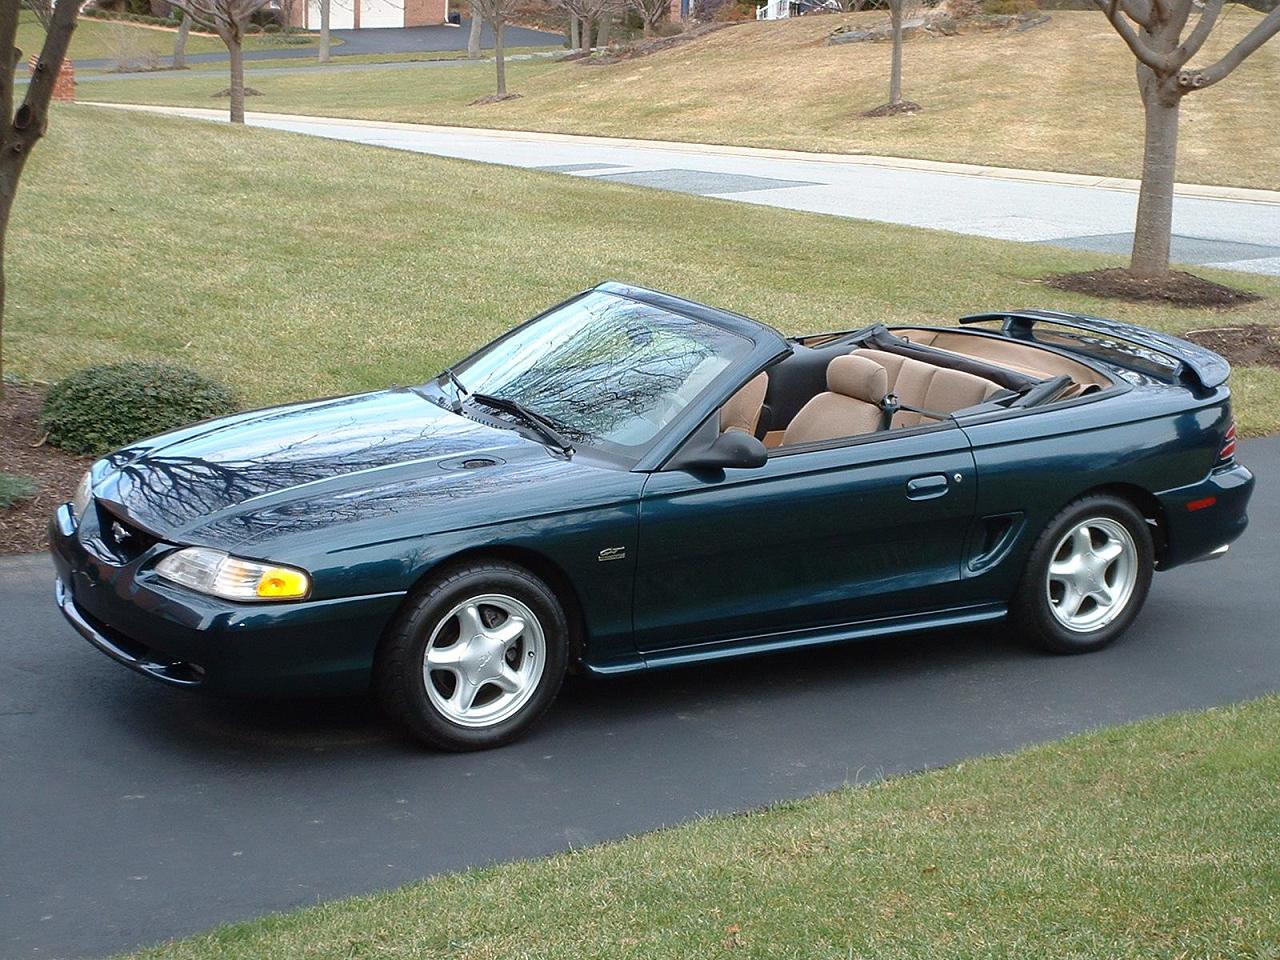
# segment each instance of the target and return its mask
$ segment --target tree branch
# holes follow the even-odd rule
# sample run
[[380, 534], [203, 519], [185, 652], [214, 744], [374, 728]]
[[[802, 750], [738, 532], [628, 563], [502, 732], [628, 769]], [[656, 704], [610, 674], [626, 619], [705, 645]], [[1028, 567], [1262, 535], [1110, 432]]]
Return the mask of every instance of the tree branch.
[[1217, 62], [1202, 70], [1185, 71], [1179, 74], [1178, 83], [1185, 90], [1201, 89], [1221, 81], [1268, 40], [1280, 33], [1280, 7], [1276, 7], [1260, 21]]
[[1179, 67], [1187, 63], [1200, 50], [1212, 31], [1223, 8], [1223, 0], [1206, 0], [1206, 4], [1191, 34], [1174, 50], [1173, 57]]
[[1129, 47], [1139, 61], [1159, 74], [1167, 74], [1175, 68], [1166, 55], [1159, 54], [1144, 43], [1134, 30], [1132, 26], [1122, 15], [1115, 0], [1094, 0], [1095, 5], [1102, 11], [1117, 32]]
[[19, 3], [0, 3], [0, 50], [13, 51], [13, 63], [6, 65], [0, 64], [0, 118], [6, 133], [13, 114], [13, 103], [16, 67], [21, 54], [14, 46], [19, 18]]
[[12, 119], [13, 128], [21, 135], [26, 130], [28, 143], [42, 135], [47, 121], [47, 109], [77, 21], [79, 6], [74, 0], [64, 0], [55, 5], [53, 14], [38, 61], [34, 70], [22, 105]]

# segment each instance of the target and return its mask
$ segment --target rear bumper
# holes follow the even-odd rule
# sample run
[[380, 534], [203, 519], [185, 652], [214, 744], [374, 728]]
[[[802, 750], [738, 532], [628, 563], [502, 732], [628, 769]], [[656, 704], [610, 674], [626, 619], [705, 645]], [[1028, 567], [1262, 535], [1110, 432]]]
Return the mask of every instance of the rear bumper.
[[1247, 506], [1255, 484], [1254, 474], [1241, 464], [1233, 463], [1215, 469], [1203, 480], [1195, 484], [1166, 491], [1157, 495], [1164, 512], [1166, 541], [1159, 565], [1162, 570], [1198, 560], [1211, 559], [1225, 552], [1224, 548], [1238, 538], [1248, 526]]
[[166, 685], [241, 695], [338, 695], [367, 691], [376, 646], [384, 628], [404, 598], [401, 593], [278, 604], [237, 604], [201, 595], [158, 579], [150, 570], [155, 558], [152, 551], [124, 565], [111, 562], [82, 543], [68, 505], [56, 512], [50, 531], [51, 550], [56, 570], [55, 599], [65, 618], [84, 639], [114, 661]]

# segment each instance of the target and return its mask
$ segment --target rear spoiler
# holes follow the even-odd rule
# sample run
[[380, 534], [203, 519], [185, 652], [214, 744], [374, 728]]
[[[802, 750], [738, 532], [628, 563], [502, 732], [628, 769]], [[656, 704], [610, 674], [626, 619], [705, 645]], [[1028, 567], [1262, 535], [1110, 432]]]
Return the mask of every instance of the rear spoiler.
[[1230, 365], [1223, 357], [1191, 342], [1132, 324], [1084, 315], [1038, 310], [978, 314], [962, 317], [959, 322], [965, 324], [995, 321], [1001, 322], [1003, 332], [1011, 338], [1030, 339], [1033, 325], [1038, 322], [1050, 323], [1095, 333], [1134, 345], [1142, 350], [1156, 353], [1174, 365], [1177, 374], [1187, 374], [1205, 389], [1212, 389], [1226, 382], [1230, 373]]

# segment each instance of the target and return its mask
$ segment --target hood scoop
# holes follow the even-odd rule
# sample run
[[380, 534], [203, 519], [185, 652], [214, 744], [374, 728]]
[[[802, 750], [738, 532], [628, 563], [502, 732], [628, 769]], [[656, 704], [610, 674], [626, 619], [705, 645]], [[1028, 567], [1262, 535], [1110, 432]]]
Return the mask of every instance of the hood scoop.
[[483, 469], [499, 465], [506, 461], [490, 455], [470, 455], [451, 458], [439, 462], [439, 468], [447, 470], [472, 470]]

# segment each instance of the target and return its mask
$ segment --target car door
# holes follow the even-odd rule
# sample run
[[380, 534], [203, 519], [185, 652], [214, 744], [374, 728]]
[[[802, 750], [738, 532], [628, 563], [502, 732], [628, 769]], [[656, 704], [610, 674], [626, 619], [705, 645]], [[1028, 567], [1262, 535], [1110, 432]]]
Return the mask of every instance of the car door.
[[758, 644], [765, 635], [839, 625], [961, 603], [960, 568], [962, 549], [975, 505], [975, 464], [964, 432], [950, 423], [825, 445], [774, 449], [764, 467], [693, 472], [666, 470], [651, 474], [642, 491], [634, 608], [637, 647], [646, 652], [701, 645]]

